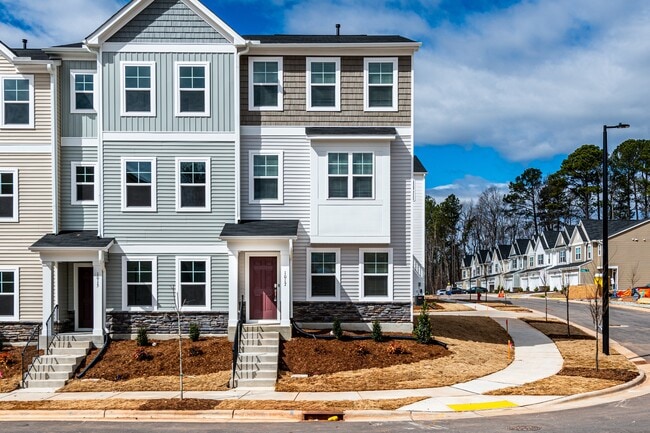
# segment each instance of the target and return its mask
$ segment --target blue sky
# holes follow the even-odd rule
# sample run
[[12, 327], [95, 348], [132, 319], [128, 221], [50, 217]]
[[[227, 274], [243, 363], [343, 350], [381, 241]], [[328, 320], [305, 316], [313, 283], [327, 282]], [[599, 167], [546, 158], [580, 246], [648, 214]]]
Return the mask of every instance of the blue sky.
[[[232, 0], [203, 0], [205, 4], [240, 34], [291, 33], [334, 34], [336, 23], [341, 23], [343, 34], [400, 34], [423, 43], [416, 57], [415, 117], [416, 153], [428, 168], [427, 187], [429, 193], [440, 200], [452, 192], [464, 199], [472, 199], [491, 184], [503, 188], [527, 167], [539, 167], [546, 175], [556, 171], [567, 154], [586, 143], [602, 144], [602, 124], [630, 123], [632, 127], [626, 130], [609, 130], [610, 150], [627, 138], [648, 138], [650, 93], [650, 2], [642, 0]], [[79, 42], [124, 4], [127, 0], [0, 0], [0, 39], [12, 47], [20, 46], [22, 37], [28, 38], [32, 47]]]

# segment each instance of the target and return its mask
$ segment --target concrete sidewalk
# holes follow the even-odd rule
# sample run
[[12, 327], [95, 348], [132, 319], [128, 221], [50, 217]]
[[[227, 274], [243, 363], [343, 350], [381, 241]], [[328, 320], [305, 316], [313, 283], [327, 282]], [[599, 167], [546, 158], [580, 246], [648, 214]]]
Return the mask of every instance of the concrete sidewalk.
[[[487, 376], [463, 383], [437, 388], [373, 391], [343, 392], [276, 392], [272, 390], [244, 389], [208, 392], [188, 391], [184, 393], [185, 398], [260, 400], [295, 401], [340, 401], [393, 399], [409, 397], [428, 397], [422, 401], [400, 408], [395, 413], [434, 413], [457, 412], [520, 407], [567, 399], [560, 396], [490, 396], [485, 393], [499, 389], [521, 385], [554, 375], [562, 368], [563, 360], [555, 344], [544, 334], [517, 318], [519, 313], [499, 311], [480, 304], [466, 304], [472, 307], [474, 311], [436, 313], [432, 315], [472, 316], [477, 315], [492, 317], [503, 327], [507, 328], [515, 347], [515, 357], [513, 362], [505, 369]], [[20, 390], [0, 395], [0, 401], [80, 400], [129, 399], [166, 399], [179, 397], [179, 392], [105, 392], [71, 393], [37, 392], [26, 390]], [[524, 313], [529, 318], [537, 313]]]

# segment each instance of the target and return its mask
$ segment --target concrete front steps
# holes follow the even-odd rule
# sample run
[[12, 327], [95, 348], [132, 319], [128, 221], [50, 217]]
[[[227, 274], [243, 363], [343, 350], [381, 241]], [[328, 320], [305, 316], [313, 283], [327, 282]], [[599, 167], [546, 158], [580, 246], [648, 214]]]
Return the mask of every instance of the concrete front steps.
[[241, 339], [236, 371], [233, 380], [233, 387], [240, 388], [274, 388], [277, 380], [277, 376], [279, 352], [279, 337], [280, 333], [271, 326], [257, 325], [244, 325]]
[[59, 334], [51, 344], [46, 354], [35, 359], [26, 376], [25, 381], [25, 388], [32, 390], [45, 389], [57, 389], [63, 387], [72, 376], [81, 362], [84, 360], [90, 349], [94, 346], [92, 335], [74, 334]]

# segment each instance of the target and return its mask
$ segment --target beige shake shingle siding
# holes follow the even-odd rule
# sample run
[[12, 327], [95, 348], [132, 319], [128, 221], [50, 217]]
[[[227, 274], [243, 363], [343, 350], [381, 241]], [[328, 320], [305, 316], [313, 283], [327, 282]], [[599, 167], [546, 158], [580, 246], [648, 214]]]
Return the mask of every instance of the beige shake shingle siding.
[[41, 319], [42, 279], [42, 269], [39, 255], [28, 250], [28, 247], [45, 234], [52, 231], [51, 155], [47, 153], [29, 154], [4, 153], [0, 144], [0, 167], [7, 168], [14, 168], [18, 169], [19, 195], [19, 223], [0, 223], [0, 266], [15, 266], [20, 267], [20, 321], [33, 321]]
[[248, 57], [242, 57], [240, 81], [241, 101], [241, 125], [278, 126], [282, 125], [337, 126], [411, 126], [411, 57], [403, 56], [398, 58], [398, 102], [398, 111], [364, 111], [364, 58], [355, 56], [341, 56], [341, 111], [306, 111], [306, 56], [284, 56], [283, 61], [283, 82], [284, 88], [283, 111], [248, 111], [248, 85], [249, 81], [248, 70]]
[[[638, 287], [650, 284], [650, 252], [650, 223], [645, 223], [631, 230], [610, 238], [609, 243], [609, 264], [610, 268], [618, 267], [618, 288], [624, 290], [634, 286]], [[593, 249], [595, 262], [600, 266], [602, 257], [597, 257], [597, 246], [594, 245]]]

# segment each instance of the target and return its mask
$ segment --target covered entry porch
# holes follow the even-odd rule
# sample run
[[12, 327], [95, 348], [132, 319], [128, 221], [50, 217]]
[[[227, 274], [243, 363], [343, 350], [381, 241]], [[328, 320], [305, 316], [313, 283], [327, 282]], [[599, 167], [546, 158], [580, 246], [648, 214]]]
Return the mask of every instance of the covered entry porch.
[[46, 235], [31, 246], [30, 250], [39, 253], [42, 264], [43, 273], [42, 336], [52, 335], [52, 324], [57, 324], [60, 331], [71, 331], [88, 333], [100, 337], [104, 334], [106, 319], [106, 263], [108, 259], [108, 251], [115, 241], [111, 238], [100, 238], [95, 231], [76, 231]]
[[289, 339], [291, 332], [292, 266], [293, 244], [297, 238], [298, 220], [259, 220], [254, 221], [243, 221], [237, 224], [225, 224], [220, 237], [227, 242], [229, 257], [229, 317], [228, 330], [229, 338], [233, 337], [239, 318], [245, 323], [253, 323], [276, 327], [283, 337]]

